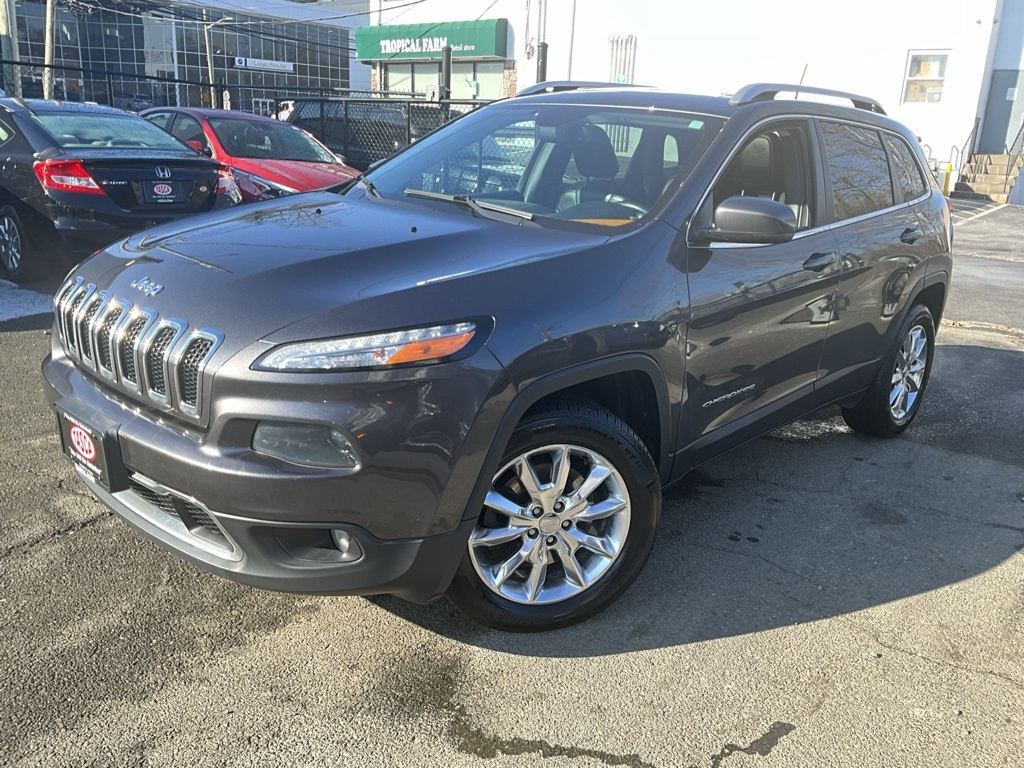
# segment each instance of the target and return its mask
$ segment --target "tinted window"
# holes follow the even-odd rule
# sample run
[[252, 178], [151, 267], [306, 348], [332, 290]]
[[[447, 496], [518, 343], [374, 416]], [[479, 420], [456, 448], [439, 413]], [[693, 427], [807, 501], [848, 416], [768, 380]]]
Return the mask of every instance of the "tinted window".
[[788, 205], [796, 216], [798, 230], [814, 226], [814, 208], [812, 175], [809, 157], [807, 134], [803, 124], [777, 124], [765, 128], [747, 140], [741, 149], [730, 161], [713, 189], [713, 200], [716, 207], [727, 198], [735, 196], [749, 196], [771, 199]]
[[179, 114], [176, 119], [173, 127], [171, 133], [183, 142], [192, 141], [199, 141], [206, 145], [206, 141], [205, 136], [199, 123], [196, 119], [188, 115]]
[[821, 124], [832, 182], [835, 220], [842, 220], [873, 212], [893, 205], [892, 182], [890, 176], [887, 156], [881, 142], [878, 132], [848, 125], [829, 123]]
[[927, 187], [922, 173], [913, 152], [903, 139], [887, 134], [886, 140], [895, 161], [896, 168], [903, 194], [905, 200], [911, 200], [923, 194]]
[[337, 163], [333, 154], [312, 139], [301, 129], [289, 123], [228, 117], [210, 117], [208, 123], [227, 153], [235, 157], [289, 160], [322, 163]]
[[39, 113], [34, 117], [61, 147], [129, 147], [181, 151], [185, 149], [167, 133], [144, 119], [135, 116], [102, 114], [82, 112], [78, 113]]
[[169, 121], [171, 117], [171, 113], [165, 112], [161, 112], [159, 113], [149, 114], [145, 116], [145, 119], [156, 125], [162, 129], [167, 130]]
[[7, 125], [0, 121], [0, 145], [6, 144], [13, 136], [13, 132]]

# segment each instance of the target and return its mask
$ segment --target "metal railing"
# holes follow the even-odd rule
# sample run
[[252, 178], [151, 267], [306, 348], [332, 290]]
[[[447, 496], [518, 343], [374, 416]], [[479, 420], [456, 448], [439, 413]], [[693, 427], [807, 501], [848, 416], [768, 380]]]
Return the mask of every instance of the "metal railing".
[[980, 117], [976, 117], [973, 124], [971, 131], [960, 152], [960, 157], [962, 164], [961, 170], [965, 170], [973, 157], [981, 120]]
[[1021, 126], [1015, 138], [1008, 148], [1008, 162], [1005, 179], [1004, 183], [1007, 182], [1017, 167], [1016, 160], [1024, 154], [1024, 122], [1023, 120]]

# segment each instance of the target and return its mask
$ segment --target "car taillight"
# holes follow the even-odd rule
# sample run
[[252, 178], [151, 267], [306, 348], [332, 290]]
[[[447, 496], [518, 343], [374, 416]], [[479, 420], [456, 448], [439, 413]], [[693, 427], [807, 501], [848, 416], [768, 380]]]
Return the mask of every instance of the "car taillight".
[[948, 209], [951, 214], [954, 212], [954, 202], [952, 198], [946, 197], [945, 199]]
[[222, 166], [218, 168], [218, 184], [216, 190], [216, 194], [240, 194], [237, 183], [230, 168]]
[[81, 160], [51, 160], [34, 162], [34, 169], [37, 176], [44, 189], [65, 192], [76, 192], [92, 194], [105, 194], [88, 172]]

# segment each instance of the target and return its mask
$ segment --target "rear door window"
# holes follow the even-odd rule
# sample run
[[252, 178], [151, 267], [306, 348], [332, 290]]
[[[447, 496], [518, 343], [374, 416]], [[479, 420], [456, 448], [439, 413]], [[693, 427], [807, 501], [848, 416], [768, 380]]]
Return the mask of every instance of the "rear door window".
[[893, 187], [887, 155], [877, 131], [846, 124], [823, 122], [821, 128], [832, 186], [833, 198], [834, 220], [839, 221], [857, 217], [890, 207], [894, 204]]
[[890, 134], [886, 134], [886, 141], [893, 157], [897, 174], [904, 200], [912, 200], [924, 194], [927, 188], [924, 175], [912, 150], [904, 140]]
[[194, 118], [188, 115], [182, 114], [178, 114], [171, 130], [171, 134], [183, 142], [192, 141], [198, 141], [206, 145], [206, 140], [200, 123]]
[[158, 112], [145, 115], [145, 119], [164, 130], [168, 130], [170, 119], [173, 115], [168, 112]]

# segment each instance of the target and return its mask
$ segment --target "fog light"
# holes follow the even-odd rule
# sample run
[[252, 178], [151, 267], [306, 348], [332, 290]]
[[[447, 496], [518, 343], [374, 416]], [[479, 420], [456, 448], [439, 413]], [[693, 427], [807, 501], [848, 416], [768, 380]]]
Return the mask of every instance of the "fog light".
[[331, 536], [334, 544], [341, 554], [344, 560], [354, 560], [359, 559], [362, 555], [361, 548], [354, 538], [350, 536], [347, 532], [339, 529], [331, 529]]
[[272, 422], [259, 422], [251, 444], [254, 451], [289, 462], [306, 466], [329, 468], [356, 468], [359, 462], [356, 451], [346, 437], [339, 430], [323, 425], [306, 425]]

